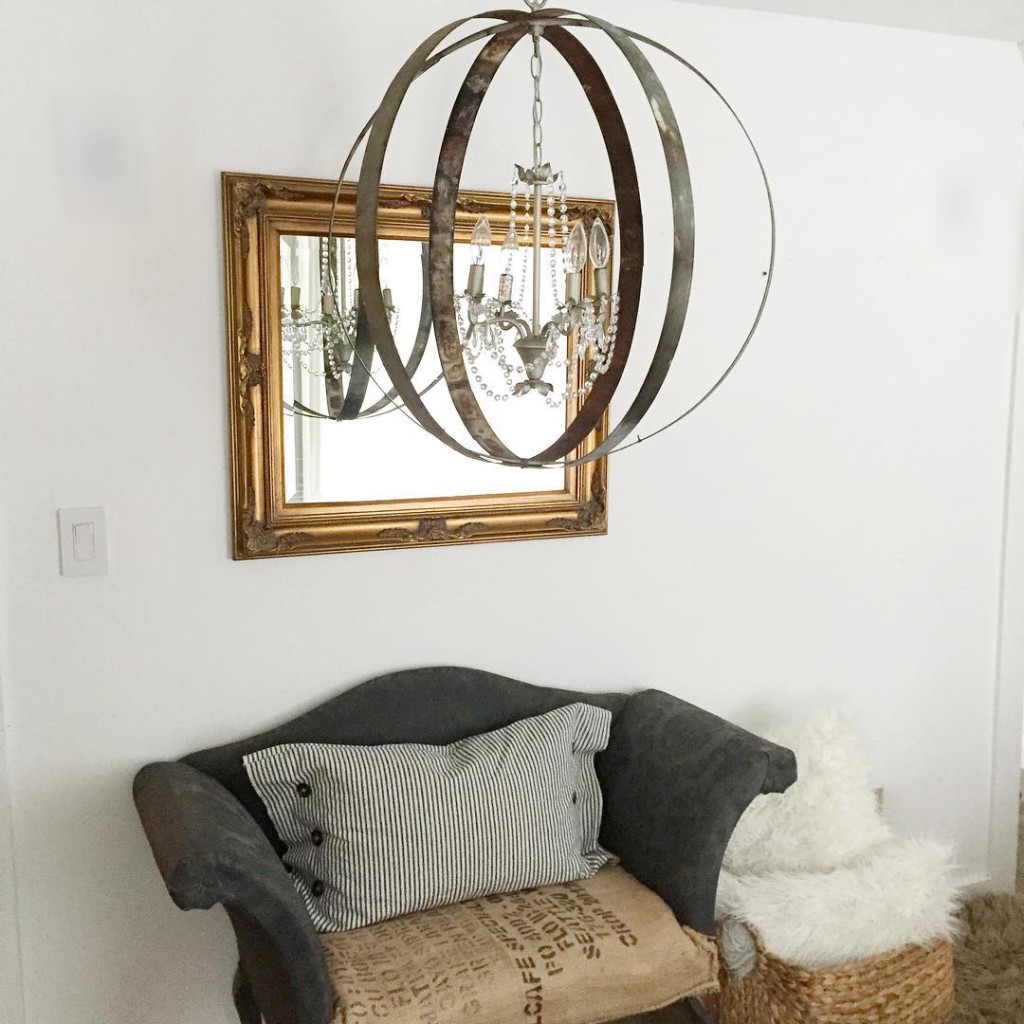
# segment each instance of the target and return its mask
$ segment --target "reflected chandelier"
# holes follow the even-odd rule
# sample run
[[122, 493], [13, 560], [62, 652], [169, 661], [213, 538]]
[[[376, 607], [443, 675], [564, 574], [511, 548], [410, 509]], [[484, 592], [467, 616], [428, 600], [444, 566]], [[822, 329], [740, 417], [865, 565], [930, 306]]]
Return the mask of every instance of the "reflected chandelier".
[[[697, 68], [662, 44], [587, 14], [546, 8], [546, 0], [526, 0], [528, 12], [496, 11], [452, 22], [431, 34], [403, 63], [340, 169], [339, 187], [364, 142], [356, 205], [355, 254], [362, 302], [343, 328], [351, 356], [342, 420], [360, 416], [376, 353], [391, 385], [377, 385], [403, 413], [448, 447], [471, 459], [519, 467], [581, 464], [637, 444], [679, 422], [706, 401], [728, 377], [751, 342], [767, 302], [775, 265], [775, 215], [767, 174], [749, 133], [725, 98]], [[668, 56], [693, 74], [724, 105], [750, 146], [765, 189], [771, 233], [769, 262], [756, 315], [732, 362], [704, 395], [669, 422], [642, 436], [637, 429], [668, 376], [687, 314], [693, 274], [694, 208], [687, 156], [678, 122], [663, 84], [639, 44]], [[441, 426], [427, 406], [395, 344], [392, 309], [380, 282], [377, 219], [384, 159], [399, 110], [414, 81], [449, 56], [482, 40], [449, 116], [434, 178], [426, 273], [434, 338], [451, 401], [475, 447], [470, 447]], [[494, 295], [487, 295], [483, 254], [492, 241], [489, 222], [481, 217], [472, 236], [473, 259], [464, 291], [455, 292], [453, 258], [456, 206], [467, 149], [483, 99], [508, 54], [525, 38], [532, 42], [533, 116], [533, 160], [529, 166], [517, 165], [510, 193], [510, 227], [502, 246], [502, 268]], [[644, 233], [638, 177], [630, 137], [616, 99], [601, 67], [579, 36], [601, 32], [616, 47], [637, 78], [655, 118], [667, 171], [674, 243], [668, 300], [655, 349], [637, 390], [621, 419], [584, 455], [581, 446], [602, 423], [623, 376], [632, 348], [639, 309], [644, 258]], [[580, 82], [600, 130], [612, 172], [617, 214], [618, 285], [611, 287], [609, 228], [598, 219], [591, 226], [566, 222], [565, 176], [545, 162], [543, 150], [542, 42], [559, 55]], [[527, 456], [512, 451], [493, 430], [477, 394], [500, 401], [539, 393], [549, 405], [569, 399], [572, 414], [563, 433], [540, 451]], [[541, 314], [545, 229], [555, 312], [545, 320]], [[507, 394], [485, 382], [478, 363], [484, 355], [494, 359], [504, 378]], [[532, 255], [532, 310], [524, 309], [526, 268]], [[570, 382], [557, 390], [544, 376], [552, 365]], [[449, 38], [479, 19], [491, 22], [451, 42]], [[328, 275], [329, 308], [338, 309], [334, 276]], [[564, 338], [566, 358], [557, 358]]]

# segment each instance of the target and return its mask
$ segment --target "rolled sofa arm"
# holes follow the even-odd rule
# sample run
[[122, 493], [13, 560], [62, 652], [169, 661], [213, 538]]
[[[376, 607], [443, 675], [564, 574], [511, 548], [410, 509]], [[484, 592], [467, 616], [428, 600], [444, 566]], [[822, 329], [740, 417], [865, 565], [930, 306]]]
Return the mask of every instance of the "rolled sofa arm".
[[154, 856], [171, 898], [182, 909], [207, 909], [220, 902], [227, 909], [238, 940], [241, 968], [251, 986], [266, 1024], [324, 1024], [332, 1018], [334, 996], [319, 940], [307, 911], [267, 837], [240, 803], [213, 778], [180, 761], [148, 764], [137, 773], [133, 789], [135, 802]]
[[710, 935], [714, 930], [715, 897], [725, 849], [739, 817], [757, 794], [783, 791], [797, 779], [794, 753], [760, 738], [705, 711], [660, 691], [646, 690], [631, 697], [616, 718], [607, 750], [599, 757], [598, 768], [605, 802], [601, 843], [617, 854], [628, 871], [667, 901], [680, 922]]

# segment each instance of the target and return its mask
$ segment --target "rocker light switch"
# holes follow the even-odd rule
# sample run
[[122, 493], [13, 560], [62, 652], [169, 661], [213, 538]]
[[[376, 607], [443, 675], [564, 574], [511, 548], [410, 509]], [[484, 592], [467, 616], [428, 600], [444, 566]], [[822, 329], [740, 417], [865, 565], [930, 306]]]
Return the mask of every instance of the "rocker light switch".
[[58, 510], [60, 541], [61, 573], [66, 576], [103, 575], [107, 570], [107, 558], [104, 511], [101, 506]]

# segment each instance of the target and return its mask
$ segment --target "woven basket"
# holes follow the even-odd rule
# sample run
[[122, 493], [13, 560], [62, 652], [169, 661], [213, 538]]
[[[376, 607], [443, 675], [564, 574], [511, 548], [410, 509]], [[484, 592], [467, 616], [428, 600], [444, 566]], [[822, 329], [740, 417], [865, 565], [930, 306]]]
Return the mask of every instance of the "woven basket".
[[927, 946], [908, 945], [896, 951], [837, 968], [808, 969], [792, 965], [767, 952], [759, 935], [750, 928], [758, 953], [757, 967], [737, 981], [724, 966], [721, 970], [720, 1024], [947, 1024], [951, 1020], [954, 1000], [954, 972], [952, 942], [941, 939]]

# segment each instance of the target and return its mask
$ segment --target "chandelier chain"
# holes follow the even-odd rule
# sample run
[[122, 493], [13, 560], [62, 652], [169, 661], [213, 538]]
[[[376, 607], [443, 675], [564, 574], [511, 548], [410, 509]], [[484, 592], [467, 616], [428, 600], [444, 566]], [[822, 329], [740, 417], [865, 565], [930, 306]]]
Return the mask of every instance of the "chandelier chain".
[[543, 70], [543, 60], [540, 45], [540, 33], [535, 33], [533, 37], [533, 54], [531, 58], [531, 74], [534, 86], [533, 121], [534, 170], [538, 170], [543, 162], [543, 103], [541, 93], [541, 78]]

